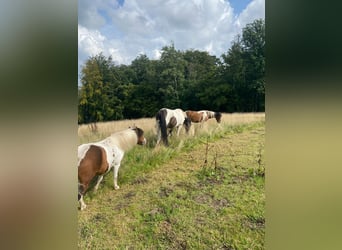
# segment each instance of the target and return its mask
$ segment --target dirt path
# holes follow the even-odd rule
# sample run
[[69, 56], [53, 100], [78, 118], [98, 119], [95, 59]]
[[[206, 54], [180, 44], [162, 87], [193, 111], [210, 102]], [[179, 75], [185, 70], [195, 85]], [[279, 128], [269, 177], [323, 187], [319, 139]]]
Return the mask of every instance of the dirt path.
[[243, 247], [257, 249], [263, 246], [264, 228], [264, 210], [265, 202], [263, 170], [264, 166], [264, 139], [265, 129], [263, 124], [239, 133], [227, 134], [217, 141], [208, 143], [204, 141], [189, 152], [183, 152], [168, 162], [150, 172], [138, 177], [129, 184], [122, 185], [120, 190], [97, 194], [95, 198], [89, 202], [86, 210], [79, 214], [79, 248], [111, 248], [115, 245], [120, 249], [129, 247], [150, 249], [156, 247], [181, 249], [190, 247], [199, 248], [206, 246], [225, 249]]

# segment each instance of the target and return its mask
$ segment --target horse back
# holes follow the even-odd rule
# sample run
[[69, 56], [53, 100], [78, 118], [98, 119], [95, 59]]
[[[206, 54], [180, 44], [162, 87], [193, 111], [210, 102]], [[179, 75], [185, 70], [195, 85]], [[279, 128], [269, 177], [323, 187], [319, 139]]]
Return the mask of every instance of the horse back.
[[203, 119], [203, 112], [191, 111], [186, 111], [186, 113], [187, 117], [191, 119], [191, 121], [197, 123], [202, 121]]

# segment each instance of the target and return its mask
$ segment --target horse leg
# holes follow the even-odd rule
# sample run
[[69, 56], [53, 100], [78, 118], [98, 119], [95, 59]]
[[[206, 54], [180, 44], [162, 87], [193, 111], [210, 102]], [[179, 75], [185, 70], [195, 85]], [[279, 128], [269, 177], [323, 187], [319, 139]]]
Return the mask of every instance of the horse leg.
[[172, 127], [169, 131], [169, 135], [167, 136], [171, 137], [173, 132], [173, 128]]
[[87, 184], [81, 184], [79, 187], [78, 199], [79, 201], [81, 211], [85, 209], [86, 207], [86, 205], [83, 199], [85, 193], [88, 188], [89, 183], [85, 183]]
[[157, 139], [156, 146], [159, 145], [159, 144], [161, 140], [161, 131], [160, 127], [157, 127]]
[[116, 158], [117, 156], [117, 158], [114, 163], [114, 169], [113, 167], [114, 175], [114, 189], [116, 190], [120, 188], [117, 184], [118, 170], [119, 172], [120, 165], [124, 155], [124, 153], [125, 152], [121, 151], [119, 153], [118, 151]]
[[102, 175], [98, 176], [98, 178], [97, 183], [94, 189], [95, 193], [97, 191], [100, 184], [103, 179], [103, 175]]
[[79, 201], [80, 207], [80, 209], [81, 211], [85, 209], [86, 208], [86, 204], [85, 204], [83, 199], [83, 195], [82, 194]]
[[177, 129], [177, 136], [179, 136], [181, 128], [181, 126], [178, 126]]
[[117, 184], [117, 180], [119, 168], [120, 168], [120, 164], [116, 164], [115, 166], [114, 164], [114, 189], [116, 190], [120, 188]]

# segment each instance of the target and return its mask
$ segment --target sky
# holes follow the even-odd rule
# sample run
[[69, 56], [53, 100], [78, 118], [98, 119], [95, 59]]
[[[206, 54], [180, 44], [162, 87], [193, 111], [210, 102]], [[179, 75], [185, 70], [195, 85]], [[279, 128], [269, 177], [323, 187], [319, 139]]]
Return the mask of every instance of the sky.
[[78, 0], [78, 61], [79, 75], [82, 66], [89, 57], [102, 53], [106, 56], [111, 56], [115, 64], [130, 64], [139, 54], [144, 54], [151, 59], [159, 59], [162, 47], [174, 44], [175, 48], [182, 51], [193, 49], [207, 52], [218, 57], [227, 52], [237, 34], [241, 34], [242, 27], [258, 18], [265, 18], [265, 0], [137, 0]]

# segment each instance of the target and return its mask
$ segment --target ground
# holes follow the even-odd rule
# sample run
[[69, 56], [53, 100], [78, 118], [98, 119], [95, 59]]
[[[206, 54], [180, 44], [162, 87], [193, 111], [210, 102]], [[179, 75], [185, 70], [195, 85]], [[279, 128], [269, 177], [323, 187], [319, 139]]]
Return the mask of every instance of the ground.
[[[143, 171], [135, 170], [133, 175], [129, 175], [129, 171], [123, 167], [119, 177], [120, 190], [113, 190], [112, 174], [105, 177], [104, 182], [95, 195], [91, 190], [86, 200], [87, 210], [78, 213], [79, 225], [79, 249], [263, 249], [265, 232], [265, 181], [264, 148], [265, 126], [264, 122], [257, 122], [248, 125], [233, 126], [214, 136], [202, 136], [193, 145], [181, 140], [173, 147], [173, 151], [161, 148], [149, 149], [156, 153], [163, 150], [165, 157], [165, 161]], [[134, 153], [137, 158], [145, 149], [138, 148]], [[122, 164], [130, 165], [128, 161]]]

